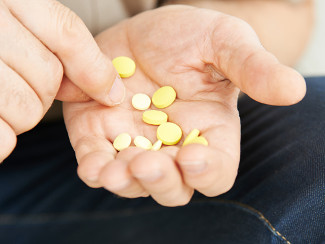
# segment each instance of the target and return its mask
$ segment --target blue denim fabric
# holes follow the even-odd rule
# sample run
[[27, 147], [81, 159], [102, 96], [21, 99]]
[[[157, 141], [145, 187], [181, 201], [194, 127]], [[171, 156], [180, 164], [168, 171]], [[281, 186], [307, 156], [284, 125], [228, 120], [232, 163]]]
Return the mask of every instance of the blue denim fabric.
[[325, 238], [325, 77], [307, 78], [308, 92], [306, 98], [299, 104], [289, 107], [275, 107], [260, 104], [246, 97], [242, 98], [239, 103], [242, 126], [242, 154], [238, 177], [233, 188], [227, 193], [215, 198], [208, 198], [196, 193], [189, 205], [183, 207], [169, 208], [160, 206], [149, 198], [131, 199], [122, 199], [102, 189], [90, 189], [77, 178], [75, 156], [68, 139], [63, 122], [48, 124], [41, 124], [31, 131], [19, 136], [17, 147], [14, 152], [0, 167], [0, 244], [51, 243], [106, 243], [158, 244], [163, 243], [208, 243], [275, 243], [322, 243]]

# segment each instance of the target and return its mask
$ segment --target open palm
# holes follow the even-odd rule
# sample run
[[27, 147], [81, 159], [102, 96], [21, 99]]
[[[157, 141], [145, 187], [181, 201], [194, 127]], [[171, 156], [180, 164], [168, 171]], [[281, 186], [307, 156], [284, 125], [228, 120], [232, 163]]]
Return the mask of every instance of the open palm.
[[[100, 47], [108, 57], [127, 56], [135, 60], [137, 67], [135, 74], [131, 77], [123, 80], [126, 87], [126, 95], [123, 104], [113, 107], [106, 107], [93, 101], [82, 103], [64, 103], [64, 114], [69, 136], [79, 164], [78, 173], [81, 179], [91, 187], [103, 187], [121, 196], [128, 197], [138, 197], [150, 195], [160, 204], [168, 206], [184, 205], [189, 201], [195, 189], [208, 196], [216, 196], [230, 189], [236, 177], [240, 152], [240, 122], [237, 109], [237, 103], [239, 88], [258, 101], [279, 105], [285, 105], [295, 103], [303, 97], [304, 91], [303, 79], [294, 71], [279, 64], [275, 58], [264, 50], [253, 30], [241, 20], [213, 11], [182, 6], [173, 6], [150, 11], [129, 19], [102, 33], [96, 38]], [[143, 135], [155, 143], [157, 127], [145, 124], [142, 120], [142, 112], [134, 109], [131, 104], [132, 96], [137, 93], [145, 93], [151, 96], [160, 86], [171, 85], [177, 91], [177, 100], [169, 107], [162, 110], [169, 115], [169, 121], [176, 123], [181, 127], [185, 136], [196, 127], [208, 141], [210, 146], [195, 144], [184, 146], [173, 146], [163, 147], [159, 152], [147, 151], [139, 148], [131, 147], [117, 153], [111, 144], [119, 133], [128, 132], [133, 138], [138, 135]]]

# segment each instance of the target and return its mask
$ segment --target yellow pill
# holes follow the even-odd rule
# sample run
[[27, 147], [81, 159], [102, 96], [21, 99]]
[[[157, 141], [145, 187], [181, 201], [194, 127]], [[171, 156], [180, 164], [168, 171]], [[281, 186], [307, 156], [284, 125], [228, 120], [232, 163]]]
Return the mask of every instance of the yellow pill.
[[161, 125], [163, 123], [167, 122], [168, 118], [168, 115], [165, 113], [161, 111], [155, 110], [149, 110], [144, 112], [142, 117], [144, 122], [148, 124], [155, 125]]
[[113, 59], [112, 64], [113, 62], [113, 65], [119, 74], [122, 78], [127, 78], [131, 76], [135, 73], [136, 67], [135, 63], [131, 58], [123, 56], [121, 56]]
[[156, 151], [160, 150], [160, 149], [162, 146], [162, 142], [163, 141], [159, 140], [157, 141], [153, 144], [153, 145], [151, 149], [152, 151]]
[[134, 142], [135, 146], [141, 148], [146, 149], [144, 150], [148, 150], [152, 148], [152, 144], [146, 137], [142, 136], [137, 136], [136, 138], [135, 136]]
[[176, 97], [176, 92], [172, 87], [168, 86], [164, 86], [159, 89], [153, 94], [152, 101], [154, 105], [158, 108], [165, 108], [169, 106], [175, 101]]
[[131, 143], [132, 140], [131, 137], [128, 133], [123, 133], [119, 135], [115, 138], [115, 139], [113, 143], [114, 148], [118, 151], [120, 151], [129, 147]]
[[197, 137], [191, 140], [188, 144], [201, 144], [207, 146], [208, 146], [208, 141], [202, 136], [198, 136], [200, 137]]
[[158, 127], [157, 132], [157, 138], [163, 142], [163, 144], [168, 145], [173, 145], [177, 144], [180, 140], [182, 136], [182, 132], [181, 128], [177, 125], [173, 123], [169, 122], [165, 122]]
[[190, 141], [199, 136], [200, 132], [198, 129], [193, 129], [187, 136], [184, 141], [183, 143], [183, 147], [184, 146], [190, 143]]
[[149, 96], [145, 94], [141, 93], [137, 93], [139, 94], [135, 94], [132, 99], [132, 106], [136, 109], [141, 110], [145, 110], [149, 108], [151, 104], [151, 100]]

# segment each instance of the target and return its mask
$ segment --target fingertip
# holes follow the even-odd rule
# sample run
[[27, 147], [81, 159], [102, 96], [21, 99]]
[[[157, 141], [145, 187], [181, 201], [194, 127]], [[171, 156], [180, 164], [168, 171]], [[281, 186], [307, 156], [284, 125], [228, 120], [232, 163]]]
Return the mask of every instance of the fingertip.
[[297, 103], [305, 96], [306, 90], [306, 85], [303, 77], [295, 70], [282, 64], [270, 53], [264, 50], [254, 52], [246, 62], [243, 71], [241, 84], [242, 84], [243, 91], [253, 99], [261, 103], [279, 106], [285, 106]]
[[165, 161], [166, 165], [171, 159], [166, 155], [160, 152], [150, 151], [145, 151], [141, 153], [140, 153], [135, 157], [133, 161], [130, 162], [129, 168], [132, 173], [137, 179], [144, 180], [149, 182], [153, 182], [157, 180], [162, 177], [163, 172], [161, 163], [163, 161]]
[[77, 171], [79, 177], [89, 186], [93, 188], [97, 188], [102, 186], [99, 182], [99, 176], [102, 169], [108, 162], [107, 159], [107, 153], [105, 152], [92, 152], [87, 154], [83, 157], [80, 160]]
[[306, 93], [306, 84], [304, 78], [295, 70], [282, 64], [278, 64], [272, 71], [273, 71], [269, 77], [267, 77], [267, 84], [268, 89], [266, 89], [264, 96], [260, 98], [260, 102], [271, 105], [280, 106], [287, 106], [292, 105], [297, 103], [303, 99]]
[[277, 94], [273, 97], [277, 97], [274, 100], [272, 105], [275, 105], [286, 106], [295, 104], [301, 101], [304, 97], [306, 93], [306, 84], [305, 80], [301, 74], [295, 70], [291, 68], [284, 65], [281, 65], [281, 71], [279, 71], [279, 75], [278, 81], [279, 79], [279, 86], [282, 88], [279, 88]]
[[5, 122], [1, 119], [0, 120], [0, 133], [1, 137], [0, 144], [0, 164], [4, 160], [11, 154], [15, 147], [17, 142], [17, 137], [15, 133], [11, 127]]
[[104, 188], [108, 190], [116, 193], [126, 188], [131, 185], [132, 181], [132, 177], [127, 168], [127, 163], [123, 161], [119, 160], [116, 159], [109, 162], [101, 171], [99, 175], [99, 181], [104, 187]]

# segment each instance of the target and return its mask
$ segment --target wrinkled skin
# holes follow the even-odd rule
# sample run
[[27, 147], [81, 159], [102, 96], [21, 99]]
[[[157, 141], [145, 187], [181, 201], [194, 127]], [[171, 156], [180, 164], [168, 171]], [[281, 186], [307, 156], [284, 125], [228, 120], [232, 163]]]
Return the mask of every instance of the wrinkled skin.
[[[251, 27], [241, 20], [213, 11], [183, 6], [173, 6], [147, 12], [122, 22], [100, 34], [96, 39], [103, 52], [111, 59], [117, 56], [128, 56], [135, 60], [137, 67], [136, 73], [131, 77], [123, 80], [127, 89], [124, 103], [115, 107], [106, 107], [94, 101], [82, 103], [64, 103], [64, 114], [69, 136], [79, 164], [78, 173], [81, 179], [90, 187], [103, 187], [121, 196], [132, 198], [151, 195], [158, 203], [167, 206], [183, 205], [189, 202], [194, 191], [199, 191], [207, 196], [216, 196], [229, 190], [235, 181], [240, 157], [240, 121], [237, 109], [237, 102], [240, 89], [258, 101], [276, 105], [289, 105], [297, 102], [304, 96], [305, 86], [303, 78], [293, 70], [278, 63], [274, 56], [265, 51]], [[131, 104], [132, 96], [137, 93], [145, 93], [151, 96], [160, 87], [167, 85], [173, 86], [177, 93], [177, 100], [169, 107], [162, 110], [169, 115], [169, 120], [181, 126], [185, 137], [192, 129], [197, 128], [208, 141], [210, 146], [194, 144], [182, 147], [182, 140], [178, 145], [165, 147], [158, 152], [148, 151], [132, 147], [117, 153], [112, 146], [115, 137], [122, 132], [128, 132], [133, 138], [138, 135], [143, 135], [155, 143], [157, 127], [145, 124], [142, 120], [142, 112], [134, 109]]]

